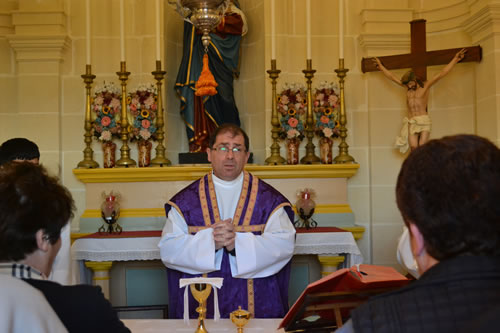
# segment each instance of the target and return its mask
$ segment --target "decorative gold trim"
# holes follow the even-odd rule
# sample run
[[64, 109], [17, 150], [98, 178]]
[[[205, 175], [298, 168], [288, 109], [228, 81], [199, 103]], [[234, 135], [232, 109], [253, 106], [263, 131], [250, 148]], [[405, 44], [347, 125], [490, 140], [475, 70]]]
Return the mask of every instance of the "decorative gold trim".
[[[162, 208], [147, 208], [125, 209], [120, 209], [120, 217], [134, 218], [135, 217], [154, 217], [165, 216], [165, 210], [162, 206]], [[81, 218], [101, 218], [101, 210], [97, 209], [86, 209], [81, 216]], [[178, 207], [172, 202], [167, 202], [174, 207], [179, 211]]]
[[[244, 206], [246, 198], [247, 198], [249, 186], [249, 177], [250, 179], [248, 172], [244, 171], [244, 177], [242, 187], [236, 210], [233, 217], [233, 225], [237, 226], [239, 223]], [[248, 213], [248, 208], [247, 211]]]
[[[134, 218], [145, 217], [165, 217], [165, 211], [163, 207], [161, 208], [137, 208], [121, 209], [120, 213], [120, 217]], [[317, 204], [315, 210], [315, 214], [338, 213], [352, 213], [352, 210], [348, 204]], [[86, 209], [82, 214], [81, 218], [101, 218], [101, 211], [98, 209]], [[169, 204], [175, 207], [175, 204], [169, 201]], [[293, 206], [294, 211], [296, 211], [295, 206]], [[361, 234], [364, 230], [364, 227], [361, 231]], [[179, 212], [182, 215], [178, 208], [176, 208]]]
[[[349, 204], [317, 204], [315, 208], [315, 214], [342, 213], [353, 213], [352, 209], [350, 208]], [[297, 213], [295, 204], [294, 206], [293, 204], [293, 211]]]
[[[290, 206], [291, 208], [291, 204], [287, 202], [283, 202], [285, 203], [282, 203], [276, 207], [274, 209], [269, 216], [270, 217], [279, 209], [283, 207]], [[293, 208], [295, 212], [295, 208], [293, 206]], [[269, 221], [266, 221], [266, 225], [267, 223]]]
[[[211, 221], [209, 212], [208, 207], [208, 202], [206, 197], [205, 188], [205, 177], [202, 177], [199, 183], [199, 198], [202, 210], [202, 214], [204, 219], [204, 222], [206, 226], [210, 226], [211, 225]], [[214, 218], [215, 216], [215, 212], [213, 212], [214, 214]]]
[[[261, 224], [259, 225], [249, 225], [247, 226], [239, 225], [234, 228], [236, 232], [262, 232], [265, 228], [266, 224]], [[191, 234], [193, 234], [211, 227], [203, 226], [189, 226], [187, 231]]]
[[[247, 208], [243, 221], [242, 225], [250, 225], [250, 223], [255, 207], [257, 194], [258, 192], [258, 186], [259, 182], [258, 178], [254, 176], [252, 182], [252, 186], [250, 194], [250, 196]], [[245, 170], [245, 175], [249, 180], [249, 174]], [[246, 192], [248, 192], [248, 180], [247, 183], [247, 187]]]
[[255, 317], [255, 309], [254, 292], [254, 288], [253, 279], [249, 279], [247, 280], [247, 284], [248, 296], [247, 294], [248, 302], [248, 311], [251, 313], [252, 317]]
[[111, 261], [93, 262], [95, 261], [86, 261], [85, 264], [85, 266], [92, 270], [93, 272], [97, 272], [100, 271], [108, 273], [112, 266], [113, 262]]
[[[212, 173], [209, 173], [207, 177], [208, 181], [208, 188], [213, 217], [214, 219], [214, 223], [217, 223], [221, 221], [217, 200], [215, 189], [212, 178]], [[200, 185], [200, 192], [205, 190], [204, 185], [202, 189]], [[208, 224], [206, 222], [206, 226], [211, 224], [210, 220]], [[206, 202], [206, 197], [205, 200]]]
[[[86, 169], [73, 169], [74, 175], [83, 183], [104, 183], [137, 182], [177, 181], [188, 180], [194, 181], [211, 171], [211, 165], [205, 165], [178, 166], [162, 167], [136, 168], [108, 168]], [[355, 175], [359, 168], [359, 164], [310, 164], [306, 165], [246, 165], [245, 170], [262, 179], [278, 179], [301, 178], [349, 178]]]
[[343, 229], [352, 233], [355, 240], [358, 240], [362, 238], [365, 231], [365, 227], [359, 226], [355, 226], [351, 227], [340, 227]]
[[[154, 209], [159, 211], [160, 214], [156, 215], [142, 216], [138, 214], [132, 217], [150, 217], [167, 216], [165, 214], [165, 209], [163, 208], [159, 209]], [[169, 201], [168, 200], [168, 204], [175, 208], [179, 214], [184, 220], [185, 218], [182, 211], [181, 210], [178, 206], [178, 205], [173, 202]], [[121, 214], [119, 214], [123, 217], [128, 217]], [[136, 212], [139, 213], [141, 212]], [[153, 210], [152, 208], [151, 210]], [[137, 211], [139, 211], [138, 209]], [[131, 217], [133, 216], [129, 216]]]

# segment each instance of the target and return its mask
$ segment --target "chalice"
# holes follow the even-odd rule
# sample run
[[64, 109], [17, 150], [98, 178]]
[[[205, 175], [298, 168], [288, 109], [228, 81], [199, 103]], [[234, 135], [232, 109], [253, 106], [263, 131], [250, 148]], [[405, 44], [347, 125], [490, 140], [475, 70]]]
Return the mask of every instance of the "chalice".
[[230, 313], [230, 317], [232, 321], [237, 327], [237, 332], [239, 333], [243, 333], [243, 328], [249, 321], [251, 317], [251, 313], [245, 310], [241, 309], [241, 306], [239, 306], [238, 309]]
[[190, 285], [190, 289], [191, 293], [195, 299], [199, 302], [199, 306], [195, 309], [199, 314], [198, 322], [198, 326], [195, 333], [208, 333], [205, 327], [204, 322], [207, 310], [206, 309], [206, 302], [211, 292], [212, 287], [210, 284], [200, 283], [194, 283]]

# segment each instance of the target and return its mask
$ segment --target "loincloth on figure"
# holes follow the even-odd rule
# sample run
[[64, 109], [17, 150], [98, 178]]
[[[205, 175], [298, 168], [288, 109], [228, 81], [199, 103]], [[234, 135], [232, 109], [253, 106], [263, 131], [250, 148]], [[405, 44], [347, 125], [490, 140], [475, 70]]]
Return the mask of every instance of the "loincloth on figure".
[[400, 151], [401, 153], [405, 153], [409, 149], [409, 145], [408, 138], [409, 134], [417, 134], [425, 131], [430, 132], [431, 130], [431, 120], [428, 114], [413, 117], [409, 119], [406, 116], [403, 120], [403, 125], [400, 134], [396, 139], [396, 146]]

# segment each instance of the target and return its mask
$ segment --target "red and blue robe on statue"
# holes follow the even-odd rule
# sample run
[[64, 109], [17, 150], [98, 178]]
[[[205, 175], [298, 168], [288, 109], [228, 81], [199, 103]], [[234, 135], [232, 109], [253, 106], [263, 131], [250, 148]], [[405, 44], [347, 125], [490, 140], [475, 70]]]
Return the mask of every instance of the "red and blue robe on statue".
[[[222, 287], [218, 292], [219, 307], [222, 318], [229, 318], [229, 313], [241, 307], [251, 312], [255, 318], [281, 318], [288, 312], [288, 286], [290, 274], [290, 260], [276, 273], [267, 277], [251, 278], [235, 278], [231, 272], [230, 259], [232, 255], [226, 249], [222, 249], [223, 253], [220, 269], [202, 274], [189, 274], [168, 267], [169, 311], [169, 318], [182, 318], [184, 306], [183, 301], [184, 290], [179, 288], [179, 279], [203, 276], [208, 277], [220, 277], [224, 278]], [[271, 186], [248, 173], [244, 172], [242, 189], [233, 219], [236, 233], [250, 232], [256, 235], [262, 235], [269, 219], [278, 209], [283, 208], [290, 221], [293, 221], [294, 214], [290, 204], [287, 199]], [[181, 215], [188, 225], [189, 234], [194, 235], [198, 232], [206, 229], [221, 219], [218, 207], [216, 194], [211, 173], [194, 182], [173, 197], [165, 206], [167, 217], [173, 206]], [[197, 318], [196, 308], [197, 302], [190, 295], [190, 318]], [[207, 303], [208, 318], [213, 318], [213, 291]], [[238, 256], [238, 243], [236, 242], [235, 255]]]

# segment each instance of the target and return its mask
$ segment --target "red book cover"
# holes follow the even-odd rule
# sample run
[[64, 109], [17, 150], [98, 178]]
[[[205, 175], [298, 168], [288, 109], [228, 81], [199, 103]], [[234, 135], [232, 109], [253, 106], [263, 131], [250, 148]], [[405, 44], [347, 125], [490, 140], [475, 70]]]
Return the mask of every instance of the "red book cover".
[[308, 285], [284, 318], [279, 327], [291, 330], [309, 328], [309, 329], [327, 326], [337, 326], [347, 319], [351, 310], [365, 301], [372, 296], [399, 288], [407, 284], [409, 280], [391, 267], [368, 265], [360, 265], [339, 270], [319, 280]]

